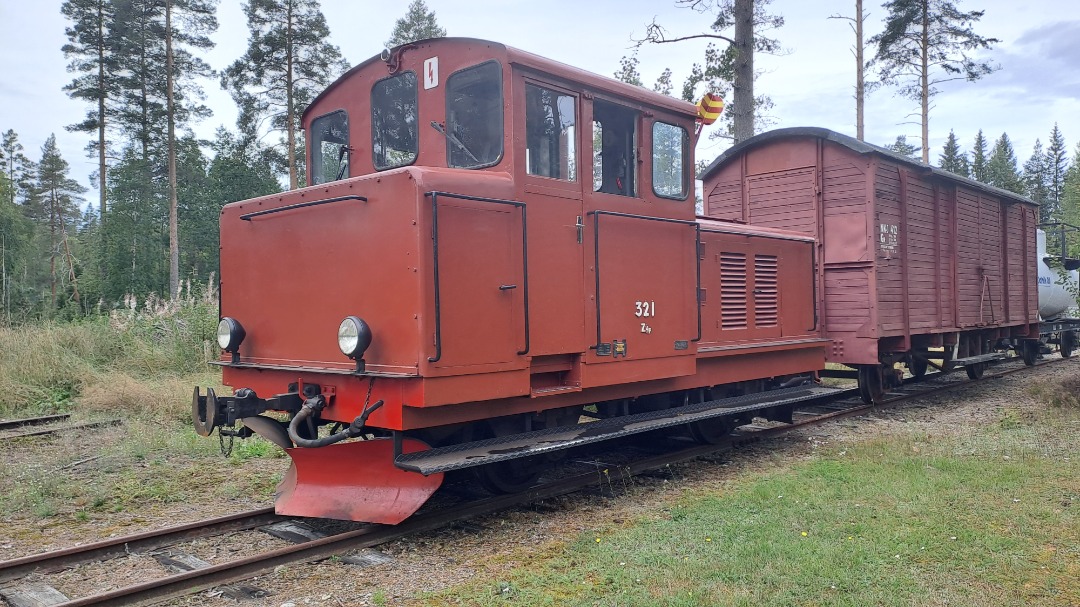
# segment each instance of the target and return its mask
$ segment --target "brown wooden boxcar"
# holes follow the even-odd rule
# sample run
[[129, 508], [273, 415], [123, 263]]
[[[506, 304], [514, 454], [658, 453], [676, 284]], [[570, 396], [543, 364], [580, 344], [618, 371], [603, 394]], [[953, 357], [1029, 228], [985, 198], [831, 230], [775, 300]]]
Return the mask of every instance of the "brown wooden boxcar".
[[995, 346], [1001, 339], [1034, 337], [1038, 335], [1036, 249], [1037, 205], [1027, 198], [974, 181], [823, 128], [787, 128], [758, 135], [726, 151], [702, 173], [705, 191], [705, 213], [709, 218], [799, 231], [818, 237], [818, 295], [823, 327], [832, 344], [826, 360], [856, 367], [865, 398], [874, 398], [894, 375], [893, 366], [904, 361], [916, 376], [925, 372], [928, 358], [944, 360], [941, 366], [964, 364], [973, 377], [980, 375]]

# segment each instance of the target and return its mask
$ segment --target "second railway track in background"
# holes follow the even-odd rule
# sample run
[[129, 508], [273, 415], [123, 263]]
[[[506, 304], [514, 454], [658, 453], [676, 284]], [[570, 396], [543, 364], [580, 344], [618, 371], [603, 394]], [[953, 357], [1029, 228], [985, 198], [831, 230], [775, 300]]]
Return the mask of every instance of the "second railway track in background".
[[[723, 442], [715, 445], [697, 445], [662, 454], [648, 456], [623, 464], [597, 465], [597, 469], [547, 482], [518, 493], [488, 497], [419, 513], [397, 526], [368, 525], [354, 530], [280, 548], [252, 556], [197, 569], [61, 603], [65, 607], [123, 605], [155, 602], [246, 579], [282, 565], [316, 561], [442, 528], [452, 523], [567, 494], [604, 482], [618, 481], [634, 475], [782, 435], [795, 429], [884, 409], [913, 398], [963, 387], [970, 387], [1028, 369], [1017, 359], [1010, 359], [977, 381], [968, 381], [959, 373], [931, 373], [918, 382], [909, 382], [890, 391], [886, 400], [878, 405], [865, 405], [859, 399], [857, 388], [841, 389], [825, 397], [796, 408], [794, 423], [777, 426], [742, 426]], [[0, 562], [0, 584], [6, 585], [33, 572], [53, 572], [80, 564], [148, 551], [191, 540], [255, 528], [290, 519], [273, 514], [273, 508], [267, 508], [103, 541], [92, 544]], [[1047, 361], [1037, 364], [1037, 368], [1057, 361]]]
[[28, 418], [9, 420], [0, 420], [0, 441], [14, 439], [53, 435], [72, 430], [79, 430], [121, 424], [122, 420], [116, 419], [93, 421], [62, 425], [54, 424], [70, 421], [71, 414], [54, 414]]

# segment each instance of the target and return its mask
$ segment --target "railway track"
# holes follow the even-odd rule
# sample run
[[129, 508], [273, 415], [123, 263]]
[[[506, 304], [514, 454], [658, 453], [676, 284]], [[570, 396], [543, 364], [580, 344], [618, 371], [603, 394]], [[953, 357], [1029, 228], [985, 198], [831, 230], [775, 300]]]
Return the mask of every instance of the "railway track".
[[[121, 424], [122, 420], [118, 419], [104, 420], [63, 425], [53, 426], [53, 424], [70, 420], [70, 414], [57, 414], [30, 418], [11, 420], [0, 420], [0, 441], [5, 440], [52, 435], [68, 431], [80, 430]], [[27, 427], [36, 429], [18, 432], [9, 433]], [[39, 426], [50, 426], [45, 428]]]
[[[976, 382], [966, 380], [959, 373], [931, 373], [918, 382], [908, 382], [890, 392], [884, 403], [866, 406], [859, 399], [857, 388], [843, 389], [796, 409], [794, 423], [780, 426], [742, 426], [720, 444], [697, 445], [612, 466], [571, 475], [538, 485], [519, 493], [476, 499], [450, 506], [420, 512], [397, 526], [374, 525], [280, 548], [252, 556], [196, 569], [94, 595], [58, 603], [64, 607], [145, 604], [182, 596], [205, 589], [239, 581], [270, 571], [279, 566], [316, 561], [438, 529], [453, 523], [568, 494], [604, 482], [617, 482], [635, 475], [785, 434], [794, 430], [890, 407], [911, 399], [985, 382], [1030, 369], [1015, 359], [999, 365]], [[9, 582], [35, 571], [49, 572], [83, 563], [159, 548], [176, 543], [233, 531], [251, 529], [287, 519], [273, 514], [272, 507], [170, 528], [113, 539], [85, 546], [35, 555], [0, 563], [0, 583]], [[1061, 360], [1040, 362], [1036, 368]]]

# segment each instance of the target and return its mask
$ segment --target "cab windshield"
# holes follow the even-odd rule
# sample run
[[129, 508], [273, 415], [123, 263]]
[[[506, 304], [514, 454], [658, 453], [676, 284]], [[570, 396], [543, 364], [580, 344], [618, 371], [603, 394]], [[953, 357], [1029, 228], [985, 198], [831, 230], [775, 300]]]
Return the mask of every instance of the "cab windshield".
[[459, 168], [479, 168], [496, 164], [503, 155], [503, 112], [502, 69], [496, 61], [490, 61], [455, 73], [447, 79], [446, 139], [448, 166]]

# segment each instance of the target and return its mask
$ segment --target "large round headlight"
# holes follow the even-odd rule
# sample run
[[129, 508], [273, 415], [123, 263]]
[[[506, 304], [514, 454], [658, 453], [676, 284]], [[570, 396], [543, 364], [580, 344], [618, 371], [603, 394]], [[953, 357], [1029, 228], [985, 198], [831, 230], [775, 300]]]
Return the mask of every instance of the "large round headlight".
[[238, 321], [230, 317], [223, 317], [219, 323], [217, 330], [217, 340], [220, 348], [228, 352], [236, 352], [246, 335], [245, 331]]
[[337, 334], [339, 349], [350, 358], [360, 358], [371, 343], [372, 333], [366, 322], [355, 316], [348, 316], [340, 323]]

